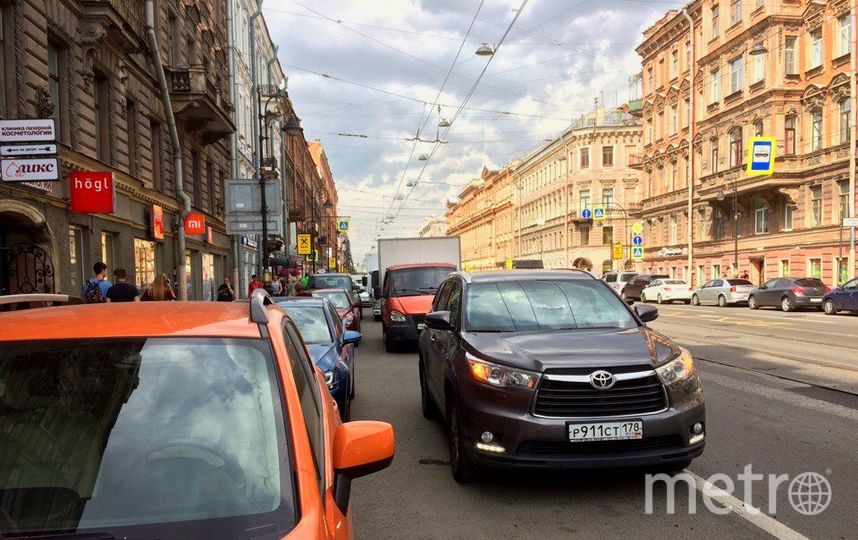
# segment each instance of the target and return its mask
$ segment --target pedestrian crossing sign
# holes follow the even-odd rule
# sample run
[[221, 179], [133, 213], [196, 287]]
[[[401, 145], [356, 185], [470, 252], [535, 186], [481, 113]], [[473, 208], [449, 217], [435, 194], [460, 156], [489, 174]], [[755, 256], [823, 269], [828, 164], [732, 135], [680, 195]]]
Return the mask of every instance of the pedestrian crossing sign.
[[337, 225], [338, 232], [346, 232], [349, 230], [350, 226], [350, 221], [347, 219], [339, 219]]
[[605, 218], [605, 207], [601, 206], [596, 206], [592, 209], [593, 215], [592, 219], [595, 221], [603, 221]]
[[644, 257], [644, 248], [641, 246], [632, 246], [632, 259], [637, 262], [643, 261]]

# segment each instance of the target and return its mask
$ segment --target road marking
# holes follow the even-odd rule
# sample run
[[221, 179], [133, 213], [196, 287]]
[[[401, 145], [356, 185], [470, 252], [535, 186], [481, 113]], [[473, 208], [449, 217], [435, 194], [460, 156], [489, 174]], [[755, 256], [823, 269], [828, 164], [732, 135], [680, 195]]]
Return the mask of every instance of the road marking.
[[695, 487], [700, 493], [704, 493], [710, 498], [718, 502], [735, 514], [776, 538], [783, 540], [809, 540], [807, 537], [796, 531], [759, 510], [749, 510], [744, 502], [685, 468], [684, 472], [694, 479]]
[[[782, 316], [758, 314], [754, 313], [740, 313], [736, 312], [725, 316], [728, 317], [754, 319], [764, 319], [773, 320], [789, 324], [793, 324], [807, 319], [797, 316], [798, 314], [793, 315], [785, 314]], [[688, 312], [678, 311], [664, 311], [666, 316], [681, 318], [704, 318], [708, 319], [725, 317], [724, 316], [706, 312], [701, 313], [693, 317], [684, 314]], [[824, 320], [817, 320], [814, 316], [814, 322], [824, 324], [838, 324], [838, 321]], [[824, 315], [812, 313], [800, 314], [802, 315], [829, 317]], [[675, 313], [682, 313], [682, 315], [672, 315]], [[783, 319], [787, 316], [787, 320]]]

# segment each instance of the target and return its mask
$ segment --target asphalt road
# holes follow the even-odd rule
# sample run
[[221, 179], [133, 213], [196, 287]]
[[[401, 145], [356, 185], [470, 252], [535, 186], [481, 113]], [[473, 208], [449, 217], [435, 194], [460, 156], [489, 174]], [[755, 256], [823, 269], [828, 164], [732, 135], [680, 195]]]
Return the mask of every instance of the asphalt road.
[[[652, 514], [645, 510], [645, 470], [623, 470], [539, 473], [498, 470], [486, 472], [480, 482], [462, 486], [452, 480], [445, 433], [439, 423], [423, 419], [420, 410], [416, 351], [386, 354], [380, 340], [380, 324], [364, 319], [364, 340], [357, 353], [357, 396], [352, 408], [353, 419], [380, 419], [394, 424], [397, 440], [396, 458], [389, 469], [353, 483], [352, 513], [357, 539], [571, 538], [825, 538], [858, 538], [854, 521], [858, 505], [858, 395], [834, 388], [858, 388], [858, 317], [828, 317], [815, 313], [750, 312], [747, 308], [710, 308], [663, 305], [661, 318], [651, 325], [676, 339], [696, 354], [707, 399], [707, 449], [689, 468], [699, 486], [717, 472], [727, 476], [735, 484], [734, 498], [716, 496], [710, 512], [700, 490], [678, 485], [675, 514], [665, 512], [665, 489], [660, 483], [654, 493]], [[832, 487], [831, 503], [821, 515], [801, 515], [790, 505], [789, 484], [802, 472], [820, 472]], [[747, 465], [767, 478], [743, 483], [739, 475]], [[789, 476], [770, 496], [769, 474]], [[764, 510], [760, 515], [740, 507], [736, 497]], [[723, 504], [734, 505], [734, 510], [722, 516]], [[690, 513], [689, 490], [697, 512]], [[748, 499], [744, 494], [745, 484], [751, 485]], [[714, 485], [725, 487], [723, 478]]]

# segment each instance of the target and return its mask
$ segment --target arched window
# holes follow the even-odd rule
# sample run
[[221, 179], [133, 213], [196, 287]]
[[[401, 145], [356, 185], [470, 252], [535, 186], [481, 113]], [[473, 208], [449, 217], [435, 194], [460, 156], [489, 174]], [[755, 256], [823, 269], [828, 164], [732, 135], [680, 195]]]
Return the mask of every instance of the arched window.
[[718, 171], [719, 154], [718, 141], [717, 137], [710, 138], [711, 154], [710, 158], [711, 164], [710, 168], [712, 173], [717, 173]]
[[742, 131], [741, 127], [737, 127], [730, 131], [730, 166], [734, 167], [742, 165], [742, 150], [743, 146], [742, 135]]
[[785, 118], [784, 129], [785, 155], [795, 155], [796, 130], [796, 116], [789, 116]]

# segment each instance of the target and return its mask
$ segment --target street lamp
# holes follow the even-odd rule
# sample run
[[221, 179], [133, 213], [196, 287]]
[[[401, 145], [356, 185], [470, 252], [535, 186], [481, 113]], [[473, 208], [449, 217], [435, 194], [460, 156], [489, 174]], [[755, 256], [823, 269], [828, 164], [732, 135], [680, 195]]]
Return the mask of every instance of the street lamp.
[[763, 43], [758, 43], [751, 48], [748, 54], [751, 56], [758, 56], [766, 54], [768, 50]]
[[[731, 181], [732, 189], [733, 234], [734, 238], [734, 260], [733, 265], [734, 269], [734, 273], [738, 273], [738, 201], [737, 180]], [[716, 197], [719, 202], [723, 202], [727, 196], [721, 187]]]
[[494, 48], [493, 48], [486, 43], [482, 43], [480, 47], [474, 53], [479, 56], [492, 56], [495, 52]]

